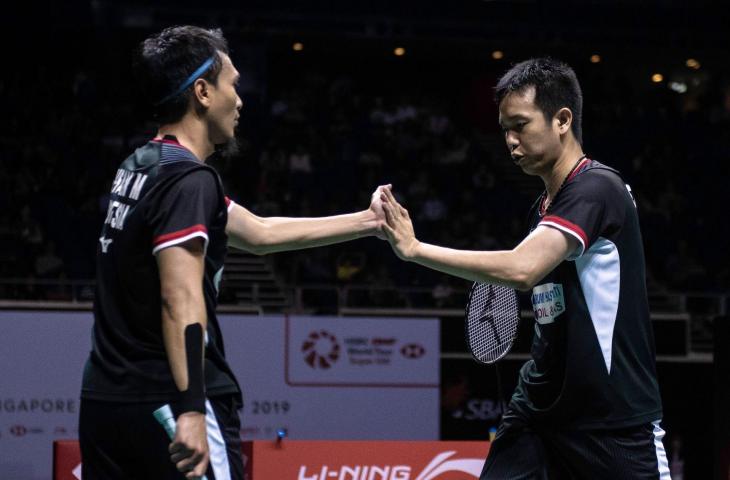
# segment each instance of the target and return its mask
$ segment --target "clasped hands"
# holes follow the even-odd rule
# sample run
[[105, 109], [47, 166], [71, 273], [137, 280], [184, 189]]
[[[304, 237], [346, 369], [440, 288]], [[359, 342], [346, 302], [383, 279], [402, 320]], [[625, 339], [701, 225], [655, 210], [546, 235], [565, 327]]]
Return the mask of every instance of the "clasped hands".
[[392, 185], [380, 185], [372, 195], [370, 209], [375, 212], [377, 219], [377, 225], [375, 235], [379, 238], [388, 240], [396, 255], [403, 260], [409, 260], [413, 258], [419, 242], [416, 238], [412, 222], [408, 210], [399, 204], [392, 192]]

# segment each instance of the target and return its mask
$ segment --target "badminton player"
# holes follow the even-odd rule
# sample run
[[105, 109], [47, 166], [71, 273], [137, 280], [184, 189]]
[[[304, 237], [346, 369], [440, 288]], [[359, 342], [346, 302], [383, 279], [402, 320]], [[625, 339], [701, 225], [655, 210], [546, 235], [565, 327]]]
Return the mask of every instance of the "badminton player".
[[[163, 479], [196, 478], [205, 474], [209, 480], [243, 479], [238, 412], [242, 404], [240, 388], [224, 356], [223, 341], [215, 312], [219, 281], [228, 244], [260, 254], [323, 245], [376, 234], [384, 220], [378, 188], [369, 209], [357, 213], [316, 219], [260, 218], [225, 198], [218, 173], [204, 162], [216, 149], [231, 143], [243, 103], [235, 91], [239, 75], [229, 57], [227, 43], [220, 31], [184, 26], [167, 29], [143, 42], [138, 60], [142, 95], [148, 95], [159, 127], [157, 136], [122, 162], [113, 182], [108, 212], [99, 240], [97, 255], [97, 288], [94, 307], [93, 347], [84, 371], [79, 429], [84, 479]], [[172, 444], [151, 413], [163, 404], [170, 404], [177, 418], [176, 435]]]
[[655, 352], [645, 284], [644, 255], [636, 208], [630, 190], [617, 171], [583, 154], [581, 125], [582, 93], [574, 71], [564, 63], [543, 58], [527, 60], [514, 66], [499, 80], [496, 89], [500, 123], [512, 161], [527, 174], [539, 176], [546, 187], [530, 213], [529, 234], [511, 251], [463, 251], [428, 245], [417, 240], [407, 211], [398, 204], [389, 188], [383, 194], [387, 223], [384, 229], [398, 257], [469, 280], [505, 285], [530, 292], [536, 321], [530, 360], [520, 369], [518, 384], [502, 420], [481, 475], [481, 480], [542, 479], [670, 479], [660, 424], [662, 409], [655, 369]]

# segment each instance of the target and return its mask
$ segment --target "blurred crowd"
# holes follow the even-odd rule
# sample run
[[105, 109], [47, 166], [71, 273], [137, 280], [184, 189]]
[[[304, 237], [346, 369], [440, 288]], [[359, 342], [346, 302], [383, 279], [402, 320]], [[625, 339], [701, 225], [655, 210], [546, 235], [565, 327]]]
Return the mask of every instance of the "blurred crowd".
[[[395, 67], [387, 61], [364, 68], [315, 61], [287, 63], [272, 56], [268, 60], [265, 86], [242, 92], [244, 104], [237, 157], [213, 159], [232, 198], [261, 216], [319, 216], [367, 209], [373, 188], [382, 183], [392, 183], [397, 196], [411, 214], [420, 240], [463, 249], [512, 248], [526, 234], [526, 213], [542, 189], [539, 179], [525, 177], [510, 162], [497, 123], [497, 111], [491, 100], [491, 87], [508, 62], [469, 75], [452, 75], [416, 64]], [[0, 298], [55, 299], [65, 295], [37, 280], [92, 279], [94, 274], [94, 257], [113, 172], [126, 155], [153, 136], [155, 129], [136, 114], [124, 57], [73, 62], [56, 59], [29, 64], [0, 77], [0, 95], [5, 106], [0, 139]], [[703, 80], [703, 87], [682, 95], [662, 85], [637, 86], [624, 74], [608, 68], [576, 66], [585, 94], [584, 123], [585, 151], [590, 157], [619, 169], [633, 188], [640, 212], [651, 291], [724, 291], [730, 283], [728, 253], [724, 243], [724, 212], [715, 184], [729, 172], [730, 146], [718, 140], [730, 135], [730, 87], [720, 78]], [[276, 255], [275, 268], [283, 284], [368, 284], [380, 287], [413, 285], [433, 288], [433, 297], [447, 299], [452, 288], [464, 288], [464, 282], [398, 261], [385, 242], [365, 238], [344, 245]]]

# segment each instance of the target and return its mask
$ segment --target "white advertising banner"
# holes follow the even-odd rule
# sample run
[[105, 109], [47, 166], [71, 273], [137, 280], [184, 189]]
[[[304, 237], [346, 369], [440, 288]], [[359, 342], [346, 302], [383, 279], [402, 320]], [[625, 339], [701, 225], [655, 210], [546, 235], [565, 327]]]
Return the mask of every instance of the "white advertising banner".
[[92, 314], [88, 312], [26, 312], [0, 311], [0, 443], [0, 477], [11, 479], [38, 480], [51, 478], [52, 443], [54, 439], [77, 438], [77, 427], [82, 369], [89, 352], [91, 341]]
[[247, 317], [241, 326], [240, 317], [221, 315], [220, 320], [225, 340], [226, 355], [237, 374], [243, 390], [245, 404], [242, 419], [242, 438], [249, 440], [274, 438], [277, 429], [285, 428], [292, 439], [405, 440], [435, 440], [439, 438], [439, 321], [435, 319], [413, 319], [293, 316]]
[[[439, 325], [437, 319], [307, 317], [220, 315], [227, 357], [245, 393], [241, 435], [243, 439], [273, 439], [278, 429], [286, 429], [290, 438], [368, 440], [391, 439], [436, 440], [439, 436]], [[0, 478], [38, 480], [51, 478], [52, 440], [76, 438], [82, 369], [91, 345], [91, 312], [0, 311], [0, 445]]]

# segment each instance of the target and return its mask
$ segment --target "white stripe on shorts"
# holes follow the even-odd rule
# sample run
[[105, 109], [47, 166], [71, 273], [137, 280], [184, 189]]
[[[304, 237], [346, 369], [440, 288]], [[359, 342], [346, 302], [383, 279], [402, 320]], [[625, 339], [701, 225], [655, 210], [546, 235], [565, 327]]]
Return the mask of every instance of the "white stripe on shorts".
[[659, 421], [653, 422], [654, 428], [653, 432], [657, 458], [659, 475], [659, 480], [671, 480], [667, 456], [663, 445], [662, 440], [665, 435], [665, 431], [660, 426], [660, 419]]
[[210, 458], [210, 464], [216, 480], [231, 480], [231, 475], [229, 462], [226, 448], [226, 444], [219, 426], [212, 406], [209, 400], [206, 399], [206, 415], [207, 435]]

